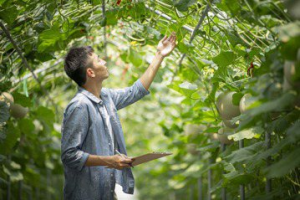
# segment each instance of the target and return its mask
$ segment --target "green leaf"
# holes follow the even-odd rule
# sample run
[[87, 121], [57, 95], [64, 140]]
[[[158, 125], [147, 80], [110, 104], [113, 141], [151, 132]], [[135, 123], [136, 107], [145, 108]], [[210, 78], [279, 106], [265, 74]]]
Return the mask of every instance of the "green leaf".
[[8, 104], [4, 101], [0, 101], [0, 123], [6, 122], [8, 120], [10, 116], [9, 108]]
[[[2, 11], [0, 11], [0, 19], [4, 20], [8, 25], [10, 25], [14, 23], [19, 13], [17, 7], [14, 5], [9, 5], [8, 8], [2, 9]], [[4, 2], [2, 1], [1, 3], [0, 1], [0, 5]]]
[[287, 174], [297, 167], [299, 167], [300, 165], [300, 158], [299, 154], [300, 150], [299, 148], [296, 148], [294, 151], [287, 153], [283, 155], [281, 160], [280, 161], [276, 163], [271, 165], [270, 167], [266, 168], [267, 176], [270, 178], [276, 178], [281, 177]]
[[237, 141], [244, 139], [246, 139], [259, 138], [262, 133], [263, 133], [264, 129], [260, 127], [255, 127], [245, 130], [243, 130], [234, 134], [228, 136], [228, 139], [230, 140], [234, 139], [232, 140]]
[[247, 44], [240, 38], [236, 32], [231, 31], [231, 32], [224, 33], [227, 35], [227, 38], [234, 48], [237, 44], [240, 44], [244, 46], [247, 46]]
[[260, 141], [262, 142], [258, 142], [251, 145], [237, 150], [232, 152], [227, 157], [226, 155], [225, 159], [228, 159], [229, 162], [235, 164], [233, 163], [242, 162], [252, 162], [253, 157], [255, 157], [259, 151], [261, 151], [262, 148], [264, 144], [264, 142]]
[[232, 103], [235, 105], [239, 106], [240, 101], [243, 96], [243, 94], [241, 93], [234, 93], [232, 97]]
[[38, 52], [40, 52], [40, 53], [45, 51], [48, 49], [53, 51], [56, 44], [59, 40], [63, 39], [59, 29], [59, 25], [58, 24], [54, 24], [50, 29], [44, 31], [39, 35], [39, 39], [40, 43], [38, 46]]
[[222, 51], [222, 52], [212, 59], [214, 63], [215, 63], [219, 66], [221, 67], [225, 67], [233, 63], [235, 59], [235, 54], [231, 51]]
[[106, 18], [103, 18], [101, 21], [101, 26], [108, 25], [116, 25], [118, 21], [118, 11], [116, 10], [110, 10], [105, 13], [106, 14]]
[[0, 0], [0, 5], [1, 5], [7, 0]]
[[277, 99], [261, 104], [261, 105], [250, 110], [249, 110], [248, 114], [252, 116], [255, 116], [260, 115], [263, 113], [267, 113], [273, 111], [282, 111], [282, 109], [288, 106], [293, 104], [294, 101], [296, 96], [295, 93], [291, 92], [287, 93], [286, 93]]
[[7, 168], [4, 166], [3, 165], [3, 170], [8, 176], [9, 174], [10, 180], [11, 182], [15, 182], [20, 181], [24, 179], [23, 174], [19, 171], [11, 170]]
[[197, 2], [196, 0], [173, 0], [173, 3], [174, 5], [178, 10], [184, 12], [182, 11], [187, 11], [189, 6], [190, 6]]
[[24, 92], [26, 97], [30, 96], [28, 94], [27, 82], [27, 79], [23, 79], [23, 92]]
[[18, 93], [13, 93], [14, 101], [15, 104], [19, 104], [25, 107], [31, 107], [32, 105], [31, 99], [30, 98], [25, 96], [25, 95]]
[[240, 172], [235, 168], [233, 164], [229, 163], [225, 163], [224, 168], [225, 171], [230, 172], [228, 173], [223, 174], [224, 180], [224, 185], [226, 185], [228, 183], [240, 184], [244, 184], [250, 182], [253, 178], [253, 176], [249, 174], [244, 174], [244, 172]]
[[6, 136], [5, 140], [4, 141], [0, 143], [1, 144], [0, 153], [0, 154], [4, 155], [8, 155], [9, 153], [13, 152], [13, 148], [18, 140], [20, 136], [20, 130], [14, 126], [10, 121], [7, 125]]
[[51, 129], [53, 128], [53, 123], [55, 120], [55, 116], [52, 110], [43, 106], [39, 106], [37, 110], [36, 111], [37, 118], [39, 119]]
[[144, 61], [142, 57], [138, 52], [131, 48], [129, 50], [121, 55], [121, 58], [124, 62], [131, 63], [136, 67], [137, 67], [141, 66], [144, 62]]
[[180, 93], [185, 96], [190, 98], [193, 94], [193, 93], [197, 92], [195, 90], [185, 89], [187, 88], [182, 88], [181, 89], [180, 84], [183, 84], [179, 81], [173, 81], [173, 83], [167, 86], [170, 88]]
[[193, 51], [194, 47], [193, 45], [189, 44], [184, 41], [180, 42], [179, 41], [178, 48], [182, 53], [188, 53]]
[[22, 118], [24, 119], [20, 119], [18, 122], [18, 126], [21, 131], [25, 134], [29, 136], [33, 134], [32, 133], [35, 129], [35, 128], [34, 124], [32, 120], [28, 118]]
[[107, 25], [107, 18], [105, 15], [100, 21], [100, 25], [103, 27]]

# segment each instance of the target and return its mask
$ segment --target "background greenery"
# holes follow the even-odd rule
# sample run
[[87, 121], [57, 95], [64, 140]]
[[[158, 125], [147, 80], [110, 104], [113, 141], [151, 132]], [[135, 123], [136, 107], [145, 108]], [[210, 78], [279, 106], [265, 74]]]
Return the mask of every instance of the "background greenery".
[[[63, 70], [63, 58], [70, 47], [76, 45], [91, 45], [99, 55], [107, 58], [111, 78], [105, 81], [105, 87], [118, 88], [128, 86], [141, 76], [153, 58], [159, 40], [173, 31], [177, 33], [178, 45], [172, 55], [165, 59], [150, 90], [151, 94], [139, 102], [119, 112], [125, 134], [129, 155], [138, 155], [142, 152], [157, 151], [171, 151], [173, 156], [134, 168], [140, 199], [220, 199], [225, 192], [228, 199], [240, 199], [239, 187], [244, 186], [246, 199], [299, 199], [300, 131], [299, 91], [300, 31], [299, 13], [300, 7], [299, 2], [291, 0], [284, 1], [274, 0], [225, 0], [221, 1], [187, 0], [156, 0], [140, 1], [136, 0], [106, 1], [105, 12], [102, 12], [102, 1], [98, 0], [55, 1], [49, 0], [0, 0], [0, 21], [6, 28], [28, 62], [28, 67], [3, 30], [0, 30], [0, 91], [12, 93], [15, 103], [29, 108], [29, 113], [22, 119], [10, 116], [9, 105], [2, 97], [0, 103], [0, 199], [17, 199], [21, 196], [25, 199], [62, 199], [63, 173], [60, 157], [60, 128], [64, 109], [76, 92], [76, 85], [68, 79]], [[243, 94], [251, 94], [253, 103], [248, 111], [231, 119], [239, 124], [235, 129], [231, 129], [227, 134], [234, 142], [226, 146], [211, 136], [224, 126], [216, 106], [217, 98], [221, 93], [227, 91], [235, 92], [231, 103], [238, 105]], [[284, 66], [288, 61], [295, 63], [295, 71], [292, 80], [295, 84], [288, 87], [284, 86]], [[202, 16], [203, 18], [198, 30], [193, 31]], [[254, 67], [248, 76], [247, 71], [252, 63]], [[193, 131], [186, 131], [193, 126]], [[243, 142], [244, 148], [239, 147]], [[208, 5], [209, 11], [205, 12]]]

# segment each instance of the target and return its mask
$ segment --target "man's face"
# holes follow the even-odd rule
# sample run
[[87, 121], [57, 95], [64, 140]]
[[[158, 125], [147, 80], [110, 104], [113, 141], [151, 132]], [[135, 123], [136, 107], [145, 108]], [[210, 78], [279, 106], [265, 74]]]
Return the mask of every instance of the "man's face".
[[109, 73], [107, 68], [106, 65], [106, 61], [100, 58], [99, 57], [97, 54], [93, 53], [92, 54], [90, 57], [90, 61], [93, 67], [91, 67], [94, 73], [94, 77], [92, 78], [95, 78], [99, 80], [103, 80], [109, 77]]

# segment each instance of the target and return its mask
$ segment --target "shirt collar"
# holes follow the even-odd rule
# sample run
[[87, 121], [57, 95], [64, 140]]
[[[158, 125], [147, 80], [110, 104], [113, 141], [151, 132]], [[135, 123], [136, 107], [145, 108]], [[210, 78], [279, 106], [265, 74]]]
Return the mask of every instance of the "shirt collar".
[[[80, 86], [78, 86], [78, 92], [83, 94], [89, 98], [89, 99], [98, 104], [100, 103], [101, 105], [103, 102], [104, 101], [98, 98], [93, 94], [84, 88]], [[107, 96], [103, 93], [102, 89], [101, 92], [100, 96], [102, 97]]]

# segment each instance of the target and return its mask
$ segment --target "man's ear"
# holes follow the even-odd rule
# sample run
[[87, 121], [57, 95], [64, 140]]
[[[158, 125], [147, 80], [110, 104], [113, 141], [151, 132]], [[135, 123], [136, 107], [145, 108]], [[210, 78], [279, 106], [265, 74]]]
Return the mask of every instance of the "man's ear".
[[86, 73], [88, 77], [90, 77], [94, 78], [95, 76], [94, 70], [91, 68], [87, 68]]

